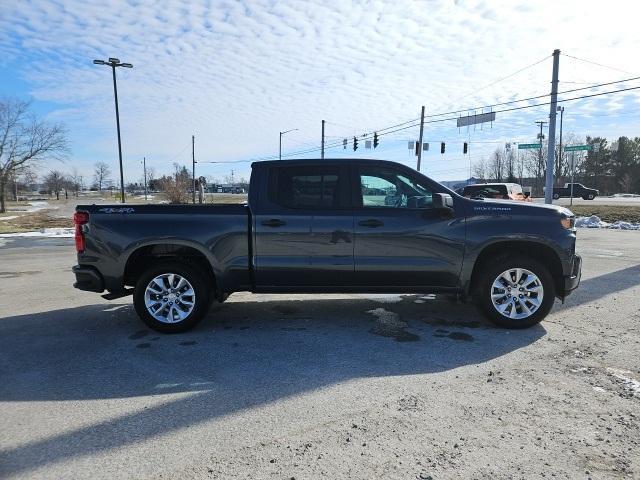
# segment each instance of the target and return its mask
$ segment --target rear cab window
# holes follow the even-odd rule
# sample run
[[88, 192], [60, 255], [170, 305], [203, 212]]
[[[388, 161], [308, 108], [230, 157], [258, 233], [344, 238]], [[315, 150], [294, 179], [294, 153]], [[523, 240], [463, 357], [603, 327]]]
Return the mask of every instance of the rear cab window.
[[269, 201], [280, 206], [293, 209], [336, 209], [348, 207], [347, 176], [344, 169], [337, 165], [317, 166], [305, 166], [291, 165], [270, 168], [267, 195]]

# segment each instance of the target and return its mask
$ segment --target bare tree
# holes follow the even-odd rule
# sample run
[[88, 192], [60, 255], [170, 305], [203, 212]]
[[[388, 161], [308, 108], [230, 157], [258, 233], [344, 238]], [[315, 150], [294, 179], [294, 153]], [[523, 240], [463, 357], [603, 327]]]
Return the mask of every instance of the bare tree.
[[78, 173], [77, 168], [74, 167], [71, 172], [71, 173], [68, 177], [70, 189], [73, 191], [75, 196], [78, 197], [80, 192], [84, 187], [84, 181], [83, 176]]
[[488, 168], [489, 177], [494, 180], [499, 182], [503, 179], [505, 167], [505, 157], [502, 149], [499, 148], [494, 151], [489, 161]]
[[473, 166], [473, 176], [480, 180], [486, 180], [488, 176], [487, 173], [487, 164], [486, 159], [482, 158], [476, 162]]
[[6, 187], [12, 175], [18, 175], [23, 172], [25, 168], [42, 160], [54, 158], [61, 159], [68, 151], [68, 146], [65, 129], [60, 125], [52, 125], [38, 119], [29, 112], [29, 103], [13, 99], [0, 100], [0, 213], [5, 212]]
[[516, 176], [517, 163], [516, 158], [516, 153], [513, 144], [508, 147], [505, 154], [504, 159], [505, 172], [506, 181], [512, 183], [517, 181]]
[[65, 177], [63, 173], [57, 170], [50, 171], [45, 177], [44, 182], [45, 188], [49, 191], [54, 193], [58, 201], [60, 197], [60, 192], [68, 187], [68, 181]]
[[111, 172], [108, 164], [104, 162], [97, 162], [94, 166], [94, 181], [99, 191], [102, 191], [103, 186], [108, 186], [110, 179]]

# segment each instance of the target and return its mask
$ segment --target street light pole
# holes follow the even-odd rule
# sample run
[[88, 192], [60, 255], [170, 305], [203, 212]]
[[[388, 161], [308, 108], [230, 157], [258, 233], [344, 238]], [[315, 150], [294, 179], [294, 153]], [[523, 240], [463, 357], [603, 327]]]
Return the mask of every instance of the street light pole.
[[287, 133], [294, 131], [296, 131], [299, 129], [295, 128], [297, 129], [292, 129], [285, 131], [283, 131], [279, 132], [279, 160], [283, 159], [282, 158], [282, 136]]
[[119, 116], [119, 111], [117, 91], [117, 84], [115, 71], [116, 67], [132, 68], [132, 64], [120, 62], [120, 60], [116, 58], [109, 58], [108, 61], [98, 60], [94, 60], [93, 63], [99, 65], [109, 65], [112, 69], [113, 83], [114, 89], [115, 109], [116, 113], [117, 133], [119, 158], [120, 176], [121, 198], [123, 204], [125, 201], [125, 195], [123, 175], [123, 166], [122, 157], [121, 140]]

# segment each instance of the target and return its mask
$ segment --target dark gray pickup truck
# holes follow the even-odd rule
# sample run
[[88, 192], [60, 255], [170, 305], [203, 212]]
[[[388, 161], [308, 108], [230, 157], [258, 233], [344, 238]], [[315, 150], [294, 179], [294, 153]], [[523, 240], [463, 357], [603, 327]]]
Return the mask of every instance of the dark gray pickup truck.
[[573, 214], [565, 208], [508, 201], [469, 200], [404, 165], [380, 160], [297, 160], [253, 163], [248, 205], [79, 205], [74, 216], [78, 265], [73, 268], [77, 289], [107, 293], [104, 298], [114, 299], [132, 293], [137, 314], [149, 327], [166, 333], [189, 329], [205, 315], [212, 301], [224, 301], [231, 292], [323, 292], [453, 293], [464, 299], [474, 298], [481, 312], [496, 324], [509, 328], [524, 328], [539, 322], [548, 314], [556, 297], [562, 299], [580, 284], [581, 258], [575, 254], [576, 233]]

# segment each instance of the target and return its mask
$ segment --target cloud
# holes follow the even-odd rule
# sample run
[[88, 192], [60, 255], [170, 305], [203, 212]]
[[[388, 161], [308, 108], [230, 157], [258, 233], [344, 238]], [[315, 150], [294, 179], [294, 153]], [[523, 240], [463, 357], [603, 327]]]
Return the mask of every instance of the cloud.
[[[115, 133], [112, 84], [108, 68], [91, 65], [93, 59], [114, 56], [134, 64], [133, 70], [119, 69], [118, 78], [125, 163], [137, 170], [137, 160], [145, 154], [158, 169], [169, 168], [168, 161], [196, 134], [198, 158], [221, 161], [277, 154], [278, 131], [296, 127], [300, 130], [285, 137], [285, 151], [296, 151], [296, 144], [319, 143], [320, 119], [328, 120], [328, 134], [337, 137], [351, 135], [418, 117], [421, 104], [430, 112], [440, 112], [546, 93], [549, 89], [551, 59], [483, 90], [489, 83], [549, 55], [555, 47], [576, 56], [640, 73], [639, 42], [634, 23], [639, 7], [629, 2], [609, 2], [606, 8], [593, 12], [582, 2], [488, 2], [342, 1], [165, 1], [94, 2], [32, 0], [4, 5], [0, 16], [0, 55], [28, 85], [28, 94], [37, 99], [61, 105], [53, 118], [65, 121], [73, 133], [74, 150], [87, 164], [97, 159], [115, 160]], [[465, 137], [480, 141], [528, 140], [536, 135], [534, 121], [548, 116], [548, 106], [500, 116], [492, 128], [458, 133], [455, 124], [429, 124], [425, 134], [436, 141], [462, 142]], [[624, 77], [623, 73], [562, 57], [560, 80], [593, 83]], [[613, 99], [595, 99], [571, 105], [572, 115], [607, 110], [623, 110], [638, 101], [637, 93]], [[378, 155], [413, 163], [404, 141], [416, 137], [416, 129], [382, 137]], [[451, 155], [438, 159], [434, 153], [433, 168], [461, 170], [468, 160]], [[494, 146], [480, 143], [474, 152], [482, 152]], [[225, 167], [204, 167], [215, 173]], [[186, 161], [188, 152], [178, 159]]]

